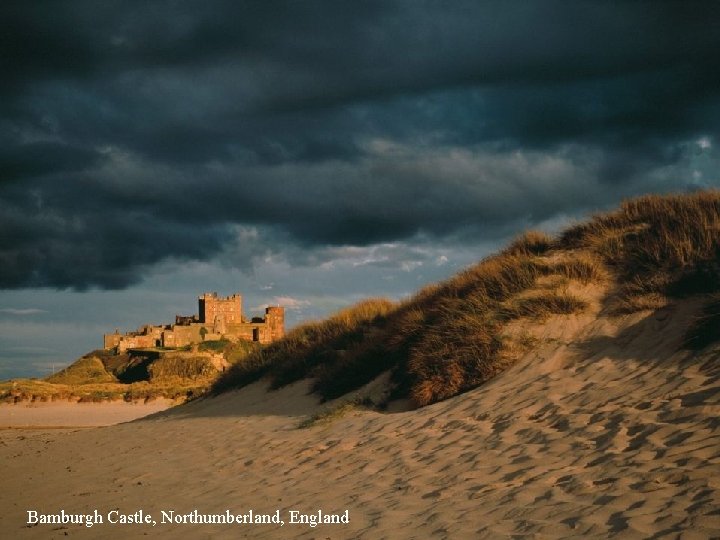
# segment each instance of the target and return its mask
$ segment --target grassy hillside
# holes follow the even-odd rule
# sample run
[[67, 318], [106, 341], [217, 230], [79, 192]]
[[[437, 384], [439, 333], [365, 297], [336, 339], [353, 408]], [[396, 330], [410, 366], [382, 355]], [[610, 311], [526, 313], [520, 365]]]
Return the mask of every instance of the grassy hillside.
[[92, 353], [82, 357], [61, 371], [46, 378], [47, 382], [51, 383], [72, 385], [81, 384], [104, 383], [117, 383], [118, 379], [113, 374], [109, 372], [101, 359]]
[[225, 340], [201, 343], [194, 352], [189, 350], [146, 351], [118, 354], [108, 350], [91, 351], [61, 371], [43, 380], [33, 379], [22, 379], [0, 382], [0, 401], [44, 401], [74, 399], [85, 401], [124, 400], [131, 401], [158, 398], [183, 399], [204, 394], [226, 365], [241, 361], [251, 352], [260, 346], [256, 343], [235, 343]]
[[697, 348], [705, 346], [717, 337], [720, 320], [720, 192], [703, 192], [685, 195], [647, 196], [624, 202], [616, 211], [598, 215], [583, 223], [572, 226], [554, 238], [538, 232], [529, 232], [514, 241], [503, 251], [485, 259], [444, 282], [424, 288], [413, 297], [397, 305], [385, 299], [366, 300], [323, 321], [295, 328], [282, 340], [251, 353], [245, 361], [235, 364], [214, 384], [213, 391], [217, 393], [267, 377], [274, 389], [304, 378], [313, 378], [313, 390], [325, 399], [335, 398], [362, 387], [384, 372], [391, 372], [390, 398], [409, 398], [418, 407], [454, 396], [482, 384], [507, 368], [533, 344], [530, 338], [512, 330], [518, 321], [539, 321], [551, 316], [579, 314], [588, 308], [585, 291], [591, 288], [602, 290], [600, 310], [607, 315], [622, 316], [639, 311], [657, 309], [687, 296], [700, 295], [707, 300], [705, 311], [686, 332], [686, 346]]

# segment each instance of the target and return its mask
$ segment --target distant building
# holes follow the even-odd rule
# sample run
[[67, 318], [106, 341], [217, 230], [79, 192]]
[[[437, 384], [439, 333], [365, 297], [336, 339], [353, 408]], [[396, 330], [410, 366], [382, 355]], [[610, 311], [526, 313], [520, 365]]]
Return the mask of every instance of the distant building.
[[103, 339], [105, 349], [116, 349], [119, 354], [129, 349], [160, 347], [176, 348], [202, 342], [223, 339], [234, 341], [242, 340], [258, 342], [264, 344], [272, 342], [284, 336], [284, 307], [278, 306], [265, 308], [265, 317], [257, 317], [247, 320], [242, 314], [242, 295], [236, 294], [223, 298], [214, 292], [201, 295], [198, 299], [198, 316], [175, 315], [175, 324], [161, 325], [145, 325], [133, 332], [104, 334]]

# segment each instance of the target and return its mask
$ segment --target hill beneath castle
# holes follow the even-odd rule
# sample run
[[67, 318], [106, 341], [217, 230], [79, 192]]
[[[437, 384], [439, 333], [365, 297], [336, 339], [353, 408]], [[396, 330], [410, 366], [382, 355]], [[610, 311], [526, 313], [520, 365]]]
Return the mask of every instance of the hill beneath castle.
[[[0, 432], [5, 488], [0, 495], [0, 527], [21, 538], [48, 537], [48, 528], [23, 526], [24, 510], [37, 506], [81, 511], [141, 508], [159, 517], [161, 510], [213, 512], [279, 512], [288, 521], [291, 511], [349, 513], [348, 525], [246, 525], [240, 533], [249, 538], [495, 538], [508, 536], [551, 538], [703, 538], [720, 536], [720, 407], [719, 320], [720, 194], [701, 193], [684, 196], [642, 198], [570, 229], [555, 238], [530, 233], [479, 265], [400, 304], [379, 300], [366, 301], [327, 320], [301, 327], [235, 365], [214, 385], [214, 394], [134, 423], [64, 434]], [[237, 537], [238, 526], [161, 524], [133, 530], [167, 538], [179, 535]], [[72, 525], [67, 532], [95, 538], [117, 537], [117, 529], [105, 525], [86, 530]]]
[[16, 379], [0, 383], [0, 403], [45, 403], [63, 401], [98, 402], [124, 401], [128, 402], [147, 401], [162, 398], [178, 403], [204, 394], [225, 369], [244, 358], [251, 351], [260, 346], [256, 343], [241, 341], [235, 342], [222, 339], [179, 348], [162, 348], [158, 347], [128, 350], [122, 353], [102, 349], [88, 352], [60, 371], [44, 379]]

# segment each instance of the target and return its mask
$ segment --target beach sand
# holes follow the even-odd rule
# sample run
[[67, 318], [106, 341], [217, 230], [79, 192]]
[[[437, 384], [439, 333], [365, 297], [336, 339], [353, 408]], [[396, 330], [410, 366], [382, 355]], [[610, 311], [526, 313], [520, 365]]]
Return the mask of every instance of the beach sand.
[[[129, 423], [93, 429], [59, 431], [0, 430], [2, 477], [0, 530], [7, 538], [109, 538], [150, 536], [205, 538], [405, 539], [416, 538], [707, 538], [720, 536], [720, 364], [717, 349], [698, 354], [677, 352], [683, 329], [694, 308], [690, 304], [620, 319], [598, 318], [596, 313], [558, 318], [529, 330], [543, 341], [514, 366], [481, 388], [419, 410], [395, 413], [353, 411], [327, 424], [298, 430], [298, 423], [321, 408], [304, 381], [272, 393], [261, 383], [214, 398], [194, 402]], [[26, 525], [27, 509], [48, 513], [88, 513], [96, 509], [104, 516], [115, 508], [128, 515], [141, 509], [157, 520], [157, 526], [101, 523], [90, 528], [77, 525]], [[188, 513], [196, 509], [201, 513], [280, 512], [286, 525], [161, 524], [161, 510]], [[331, 514], [348, 511], [351, 523], [316, 526], [288, 523], [290, 509], [315, 514], [318, 509]]]
[[36, 428], [89, 427], [106, 426], [126, 422], [164, 410], [174, 405], [172, 400], [161, 398], [146, 402], [133, 402], [115, 401], [95, 403], [64, 401], [36, 402], [22, 401], [15, 404], [0, 404], [0, 429], [9, 428]]

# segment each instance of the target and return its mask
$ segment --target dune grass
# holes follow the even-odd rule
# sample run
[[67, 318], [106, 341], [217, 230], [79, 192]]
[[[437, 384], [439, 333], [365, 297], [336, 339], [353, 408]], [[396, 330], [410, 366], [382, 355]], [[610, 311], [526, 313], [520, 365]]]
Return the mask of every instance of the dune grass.
[[[534, 287], [539, 277], [555, 273], [564, 275], [569, 265], [552, 266], [537, 260], [531, 251], [514, 249], [511, 253], [505, 252], [485, 260], [441, 284], [430, 286], [386, 316], [383, 326], [368, 334], [371, 338], [317, 370], [313, 389], [325, 399], [333, 399], [360, 387], [387, 370], [392, 370], [396, 391], [392, 397], [409, 397], [418, 407], [442, 400], [479, 385], [491, 378], [513, 362], [501, 337], [503, 326], [509, 319], [507, 304], [508, 300]], [[585, 303], [568, 294], [547, 293], [533, 300], [520, 301], [511, 318], [528, 317], [538, 319], [553, 314], [577, 312], [586, 308]], [[586, 272], [582, 275], [597, 276], [601, 273]]]
[[272, 388], [279, 388], [290, 383], [315, 374], [316, 370], [324, 364], [331, 363], [362, 341], [367, 333], [376, 325], [381, 325], [384, 318], [396, 305], [390, 301], [385, 299], [370, 299], [342, 311], [323, 321], [307, 323], [290, 331], [283, 339], [256, 350], [250, 352], [244, 360], [235, 364], [213, 384], [213, 391], [217, 393], [224, 390], [252, 383], [267, 375], [270, 379]]
[[[513, 361], [503, 346], [502, 327], [509, 318], [507, 300], [532, 288], [541, 276], [555, 275], [584, 282], [602, 276], [598, 264], [587, 257], [572, 263], [551, 263], [538, 259], [537, 253], [545, 253], [548, 248], [546, 237], [525, 236], [515, 243], [513, 248], [478, 263], [445, 282], [425, 288], [412, 298], [398, 305], [382, 300], [370, 300], [343, 311], [322, 322], [302, 326], [289, 333], [286, 338], [270, 345], [233, 367], [216, 382], [212, 391], [217, 392], [245, 385], [267, 376], [273, 390], [305, 377], [313, 377], [313, 390], [326, 400], [337, 398], [363, 386], [384, 372], [391, 371], [396, 390], [392, 397], [409, 397], [419, 406], [444, 399], [481, 384], [507, 367]], [[541, 318], [550, 314], [569, 313], [586, 309], [584, 303], [568, 294], [548, 293], [533, 300], [526, 300], [516, 305], [512, 318]]]
[[501, 311], [502, 316], [508, 321], [522, 318], [526, 318], [538, 321], [542, 321], [553, 315], [579, 313], [587, 309], [589, 303], [566, 291], [553, 291], [542, 291], [531, 296], [526, 296], [518, 299], [504, 307]]
[[506, 255], [526, 256], [531, 255], [542, 255], [549, 251], [553, 246], [554, 241], [553, 238], [544, 232], [531, 230], [524, 233], [513, 240], [503, 252]]
[[632, 287], [621, 287], [620, 292], [609, 304], [608, 314], [620, 316], [648, 310], [654, 311], [668, 305], [669, 301], [667, 296], [658, 292], [647, 292], [634, 290]]
[[573, 254], [572, 258], [568, 258], [541, 266], [542, 271], [547, 275], [558, 275], [563, 276], [569, 279], [576, 280], [583, 284], [596, 283], [604, 280], [608, 278], [608, 273], [602, 261], [594, 254], [584, 251], [579, 251]]
[[[361, 304], [323, 322], [303, 326], [262, 351], [253, 353], [223, 376], [214, 387], [215, 392], [237, 387], [268, 376], [274, 389], [304, 377], [313, 377], [313, 389], [324, 399], [334, 399], [363, 386], [385, 371], [392, 372], [393, 397], [409, 398], [418, 406], [430, 404], [480, 385], [511, 365], [521, 344], [509, 343], [505, 325], [516, 320], [542, 321], [548, 317], [582, 312], [589, 307], [585, 300], [557, 287], [571, 281], [583, 286], [601, 285], [609, 290], [605, 298], [606, 313], [617, 315], [661, 308], [674, 299], [691, 295], [720, 293], [720, 193], [712, 191], [680, 195], [647, 196], [623, 202], [618, 210], [598, 215], [561, 233], [556, 239], [533, 230], [512, 241], [507, 248], [443, 282], [423, 288], [415, 296], [397, 305]], [[715, 338], [720, 310], [717, 303], [710, 303], [705, 314], [688, 332], [687, 342], [695, 348]], [[349, 315], [355, 310], [368, 316]]]
[[664, 304], [663, 297], [678, 298], [693, 294], [709, 294], [720, 291], [719, 257], [720, 253], [720, 192], [708, 191], [678, 195], [650, 195], [623, 202], [618, 210], [597, 216], [587, 222], [568, 229], [560, 237], [557, 243], [559, 247], [567, 249], [584, 248], [597, 255], [617, 273], [619, 282], [629, 284], [620, 291], [617, 311], [624, 313]]

